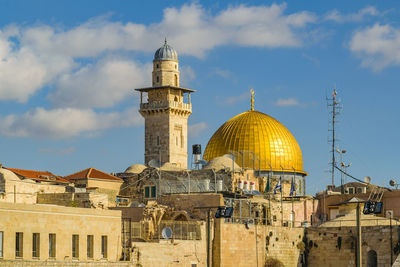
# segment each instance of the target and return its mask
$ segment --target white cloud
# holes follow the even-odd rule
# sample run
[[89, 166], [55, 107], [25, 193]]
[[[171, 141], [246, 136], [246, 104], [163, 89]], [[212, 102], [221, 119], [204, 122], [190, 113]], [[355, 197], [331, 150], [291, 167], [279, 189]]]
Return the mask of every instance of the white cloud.
[[199, 136], [201, 133], [202, 132], [208, 128], [208, 126], [206, 122], [200, 122], [195, 124], [189, 125], [188, 130], [188, 134], [190, 139], [191, 138]]
[[[0, 100], [16, 100], [20, 102], [24, 102], [36, 91], [53, 80], [55, 76], [61, 72], [67, 71], [71, 69], [73, 65], [73, 60], [62, 56], [56, 55], [51, 56], [47, 54], [38, 55], [28, 46], [23, 46], [19, 49], [15, 50], [12, 48], [16, 45], [8, 38], [12, 37], [6, 28], [4, 31], [0, 31]], [[14, 30], [11, 35], [17, 34]]]
[[318, 67], [320, 66], [320, 60], [316, 57], [309, 55], [305, 53], [302, 53], [302, 57], [306, 59], [307, 60], [308, 60], [313, 63]]
[[151, 68], [150, 64], [145, 65], [141, 65], [132, 61], [116, 59], [110, 58], [99, 62], [95, 65], [88, 65], [73, 73], [68, 73], [61, 76], [55, 84], [55, 91], [48, 96], [49, 100], [59, 107], [82, 107], [86, 108], [95, 107], [108, 107], [113, 106], [120, 101], [131, 95], [134, 95], [134, 89], [147, 86], [151, 83]]
[[183, 66], [181, 67], [180, 68], [180, 85], [184, 87], [187, 86], [189, 86], [189, 83], [196, 78], [196, 75], [193, 69], [189, 66]]
[[[70, 99], [74, 97], [84, 97], [90, 107], [110, 106], [124, 98], [128, 89], [127, 82], [122, 79], [135, 80], [134, 84], [140, 84], [144, 82], [136, 73], [142, 73], [144, 69], [136, 63], [130, 62], [111, 63], [103, 61], [94, 66], [87, 66], [82, 59], [97, 60], [111, 53], [116, 54], [126, 51], [152, 52], [161, 45], [162, 37], [166, 36], [179, 53], [201, 57], [208, 51], [218, 46], [231, 45], [269, 47], [295, 47], [303, 44], [305, 26], [315, 21], [315, 15], [306, 11], [289, 14], [284, 14], [287, 5], [253, 6], [240, 5], [228, 8], [213, 16], [199, 4], [186, 4], [178, 8], [165, 8], [162, 20], [148, 25], [131, 23], [112, 22], [106, 17], [94, 18], [72, 29], [57, 28], [48, 25], [22, 26], [10, 26], [0, 29], [0, 100], [15, 100], [23, 102], [44, 86], [56, 84], [57, 91], [49, 96], [58, 106], [77, 106], [83, 99], [76, 101]], [[110, 104], [104, 101], [104, 89], [109, 84], [115, 90], [110, 89]], [[136, 69], [131, 78], [127, 77], [128, 69]], [[98, 81], [94, 80], [105, 71], [107, 75]], [[93, 95], [94, 85], [98, 86], [98, 96]], [[67, 96], [67, 91], [72, 88], [71, 96]], [[122, 73], [112, 70], [122, 68]], [[114, 66], [110, 71], [110, 65]], [[78, 90], [84, 90], [78, 94]]]
[[336, 9], [330, 12], [325, 16], [325, 20], [331, 20], [339, 23], [350, 22], [359, 22], [363, 20], [368, 16], [378, 16], [381, 14], [375, 7], [371, 6], [368, 6], [364, 8], [355, 13], [346, 14], [342, 14]]
[[38, 149], [38, 152], [42, 154], [59, 155], [69, 155], [73, 154], [76, 150], [76, 148], [74, 147], [69, 147], [67, 148], [60, 149], [52, 148], [42, 148]]
[[297, 99], [293, 98], [289, 98], [283, 99], [285, 98], [279, 98], [275, 104], [277, 106], [283, 107], [298, 106], [304, 106], [304, 104], [301, 104]]
[[388, 66], [395, 65], [400, 65], [400, 28], [396, 28], [389, 25], [385, 25], [375, 24], [375, 25], [355, 32], [349, 44], [350, 50], [355, 53], [362, 59], [361, 66], [370, 68], [375, 71], [380, 70]]
[[250, 92], [245, 92], [240, 95], [236, 96], [232, 96], [226, 97], [225, 102], [225, 104], [229, 105], [233, 105], [237, 103], [238, 102], [244, 101], [244, 100], [248, 99], [249, 103], [250, 101]]
[[232, 73], [231, 71], [217, 68], [214, 73], [215, 74], [221, 77], [226, 79], [233, 74]]
[[71, 108], [47, 110], [42, 108], [38, 108], [21, 115], [9, 115], [4, 117], [0, 117], [0, 134], [7, 136], [18, 137], [29, 137], [43, 139], [49, 138], [54, 139], [60, 139], [67, 138], [84, 134], [92, 134], [102, 130], [118, 127], [124, 127], [142, 125], [142, 120], [136, 109], [128, 109], [120, 113], [116, 112], [104, 113], [97, 113], [89, 109], [77, 109]]

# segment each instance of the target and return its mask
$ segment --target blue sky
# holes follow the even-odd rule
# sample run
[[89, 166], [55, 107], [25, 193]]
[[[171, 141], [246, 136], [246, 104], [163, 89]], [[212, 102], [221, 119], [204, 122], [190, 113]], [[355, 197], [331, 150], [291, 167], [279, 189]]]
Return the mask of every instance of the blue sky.
[[132, 163], [143, 163], [143, 121], [138, 113], [138, 96], [132, 89], [150, 85], [151, 65], [154, 52], [162, 43], [165, 35], [179, 54], [182, 85], [197, 90], [193, 97], [193, 113], [190, 118], [189, 144], [200, 143], [205, 147], [209, 138], [220, 125], [233, 116], [249, 109], [249, 89], [255, 88], [255, 109], [275, 117], [293, 133], [303, 151], [304, 169], [309, 173], [307, 188], [308, 194], [322, 190], [330, 181], [329, 167], [328, 122], [329, 117], [325, 99], [335, 85], [344, 108], [339, 118], [338, 128], [339, 148], [348, 150], [343, 160], [352, 164], [348, 172], [357, 177], [370, 176], [375, 184], [387, 185], [389, 179], [400, 178], [398, 169], [400, 145], [398, 138], [400, 127], [399, 87], [400, 79], [400, 7], [398, 1], [304, 1], [271, 2], [267, 1], [140, 1], [0, 1], [0, 161], [7, 166], [25, 169], [48, 170], [60, 175], [66, 175], [88, 167], [93, 167], [109, 172], [121, 172]]

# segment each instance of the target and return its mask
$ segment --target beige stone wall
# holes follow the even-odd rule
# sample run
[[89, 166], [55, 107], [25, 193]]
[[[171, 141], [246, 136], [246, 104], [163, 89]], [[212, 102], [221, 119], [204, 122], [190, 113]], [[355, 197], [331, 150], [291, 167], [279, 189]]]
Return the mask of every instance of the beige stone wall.
[[27, 260], [0, 260], [0, 266], [5, 267], [45, 267], [49, 266], [54, 267], [107, 267], [138, 267], [136, 264], [128, 262], [119, 262], [99, 261], [93, 262], [95, 261], [49, 261]]
[[102, 189], [106, 189], [114, 191], [119, 192], [121, 186], [123, 182], [124, 181], [111, 181], [99, 179], [88, 179], [87, 183], [87, 187], [96, 187]]
[[[306, 228], [308, 259], [308, 266], [324, 266], [328, 267], [345, 266], [355, 266], [356, 231], [356, 227], [343, 227], [339, 228]], [[390, 230], [389, 226], [370, 226], [362, 228], [362, 252], [363, 266], [367, 266], [367, 254], [371, 249], [377, 252], [378, 266], [383, 267], [387, 267], [392, 266], [390, 262]], [[393, 237], [392, 251], [398, 243], [398, 235], [399, 227], [397, 226], [392, 228], [392, 239]], [[398, 254], [393, 253], [393, 262], [397, 258]]]
[[32, 260], [32, 233], [40, 233], [40, 260], [49, 260], [49, 233], [56, 233], [56, 256], [55, 260], [72, 260], [72, 234], [79, 234], [79, 260], [87, 261], [87, 235], [94, 235], [94, 261], [104, 260], [101, 256], [101, 236], [108, 236], [108, 261], [118, 261], [121, 253], [121, 211], [113, 210], [103, 210], [76, 208], [48, 205], [13, 204], [9, 203], [0, 203], [0, 231], [4, 231], [4, 259], [9, 260], [15, 259], [16, 236], [16, 232], [23, 232], [23, 260]]
[[206, 225], [204, 222], [201, 226], [201, 230], [202, 236], [201, 240], [162, 240], [159, 242], [133, 242], [133, 250], [132, 261], [135, 263], [139, 263], [143, 266], [161, 266], [166, 267], [171, 266], [180, 266], [184, 267], [191, 266], [191, 264], [197, 264], [197, 266], [206, 266], [207, 253], [206, 232]]
[[109, 207], [108, 194], [103, 194], [92, 192], [88, 193], [48, 193], [38, 194], [37, 199], [37, 204], [52, 204], [56, 205], [73, 207], [88, 208], [98, 208], [103, 209]]
[[[179, 65], [177, 61], [163, 60], [159, 61], [153, 61], [153, 65], [152, 82], [153, 86], [163, 86], [167, 85], [179, 87]], [[157, 78], [158, 76], [158, 80], [157, 82]]]
[[180, 194], [168, 195], [161, 197], [158, 201], [160, 204], [172, 207], [177, 211], [187, 211], [192, 218], [202, 219], [206, 219], [207, 209], [195, 209], [201, 207], [224, 206], [224, 201], [222, 195], [223, 194], [207, 193], [204, 194]]
[[215, 237], [213, 247], [213, 263], [215, 267], [241, 266], [245, 267], [250, 266], [264, 266], [265, 261], [279, 260], [284, 266], [291, 267], [289, 266], [297, 267], [299, 262], [304, 230], [303, 228], [292, 228], [255, 225], [249, 229], [243, 224], [237, 224], [225, 223], [220, 219], [216, 220]]
[[187, 122], [189, 114], [185, 113], [181, 113], [177, 111], [173, 112], [170, 112], [169, 123], [169, 136], [170, 134], [169, 141], [169, 162], [175, 163], [180, 167], [187, 170], [187, 163], [188, 159], [187, 154], [187, 143], [188, 137], [187, 133], [188, 131], [187, 126]]
[[[187, 167], [187, 120], [190, 114], [187, 112], [179, 112], [179, 110], [170, 110], [168, 111], [159, 112], [152, 114], [145, 114], [145, 162], [148, 162], [153, 159], [160, 160], [160, 150], [161, 152], [161, 163], [169, 162], [177, 164], [177, 166], [186, 169]], [[159, 139], [159, 143], [157, 143], [157, 135]]]
[[65, 193], [65, 186], [61, 185], [54, 185], [43, 183], [36, 183], [30, 180], [10, 180], [6, 179], [4, 182], [5, 193], [0, 193], [0, 202], [33, 204], [37, 202], [37, 194], [41, 192], [56, 193]]

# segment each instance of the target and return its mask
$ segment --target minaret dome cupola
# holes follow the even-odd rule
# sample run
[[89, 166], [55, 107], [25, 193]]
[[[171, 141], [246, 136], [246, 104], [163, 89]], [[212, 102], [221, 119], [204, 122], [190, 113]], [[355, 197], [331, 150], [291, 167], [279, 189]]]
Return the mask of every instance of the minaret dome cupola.
[[173, 48], [169, 45], [168, 44], [166, 38], [164, 44], [164, 45], [158, 49], [155, 53], [154, 58], [155, 61], [165, 60], [169, 60], [178, 61], [178, 57], [177, 53], [174, 48]]

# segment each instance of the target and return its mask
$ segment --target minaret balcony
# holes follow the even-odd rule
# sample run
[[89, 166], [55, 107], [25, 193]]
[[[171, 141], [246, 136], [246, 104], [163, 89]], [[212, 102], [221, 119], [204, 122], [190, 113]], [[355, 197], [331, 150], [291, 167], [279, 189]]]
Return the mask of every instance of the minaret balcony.
[[153, 102], [145, 103], [141, 103], [140, 105], [140, 109], [143, 110], [165, 109], [171, 108], [172, 109], [176, 109], [183, 110], [191, 112], [192, 108], [190, 103], [186, 103], [174, 101], [151, 101]]

